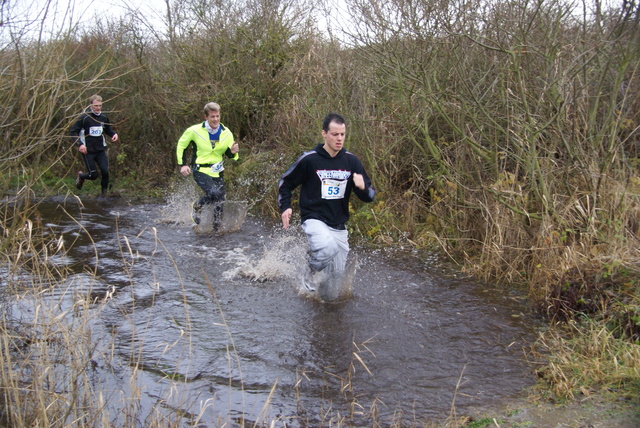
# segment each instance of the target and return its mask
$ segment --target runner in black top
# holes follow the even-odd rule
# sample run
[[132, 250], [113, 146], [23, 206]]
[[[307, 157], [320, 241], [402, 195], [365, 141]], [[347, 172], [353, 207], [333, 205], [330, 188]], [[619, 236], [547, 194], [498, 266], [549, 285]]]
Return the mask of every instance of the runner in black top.
[[346, 223], [349, 217], [349, 198], [352, 191], [364, 202], [372, 202], [375, 196], [375, 192], [360, 160], [354, 155], [343, 148], [346, 130], [345, 120], [339, 115], [332, 112], [324, 118], [322, 134], [325, 143], [319, 144], [311, 151], [304, 153], [282, 176], [279, 183], [278, 203], [284, 229], [288, 228], [292, 212], [291, 204], [292, 192], [296, 187], [301, 186], [299, 202], [303, 230], [307, 236], [311, 249], [309, 265], [313, 273], [327, 268], [330, 272], [339, 274], [343, 272], [349, 250]]
[[78, 171], [76, 178], [75, 184], [78, 189], [81, 189], [85, 180], [95, 180], [98, 176], [98, 169], [100, 170], [101, 180], [101, 194], [105, 195], [109, 186], [109, 177], [107, 149], [105, 134], [110, 137], [112, 142], [118, 141], [118, 135], [112, 128], [111, 124], [107, 116], [102, 113], [102, 97], [98, 95], [94, 95], [89, 98], [90, 104], [89, 108], [80, 116], [71, 128], [71, 135], [78, 148], [83, 158], [87, 172]]

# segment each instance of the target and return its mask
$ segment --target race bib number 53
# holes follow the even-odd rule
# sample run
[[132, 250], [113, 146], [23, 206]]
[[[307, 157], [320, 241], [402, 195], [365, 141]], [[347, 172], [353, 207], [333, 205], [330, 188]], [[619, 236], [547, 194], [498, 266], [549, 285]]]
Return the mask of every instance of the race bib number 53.
[[322, 199], [340, 199], [344, 197], [348, 181], [349, 180], [336, 180], [326, 178], [322, 180]]

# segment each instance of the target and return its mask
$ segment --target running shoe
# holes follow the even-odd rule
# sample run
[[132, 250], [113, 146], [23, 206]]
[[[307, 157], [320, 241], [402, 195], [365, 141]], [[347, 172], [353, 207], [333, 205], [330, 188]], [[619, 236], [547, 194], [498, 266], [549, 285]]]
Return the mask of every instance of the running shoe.
[[305, 289], [310, 292], [315, 292], [316, 290], [314, 282], [314, 277], [313, 273], [309, 271], [303, 276], [302, 280], [302, 284]]
[[302, 283], [303, 287], [309, 292], [315, 292], [316, 290], [312, 285], [307, 278], [303, 278]]
[[75, 185], [77, 189], [82, 189], [83, 185], [85, 180], [79, 176], [82, 174], [82, 171], [78, 171], [75, 182]]

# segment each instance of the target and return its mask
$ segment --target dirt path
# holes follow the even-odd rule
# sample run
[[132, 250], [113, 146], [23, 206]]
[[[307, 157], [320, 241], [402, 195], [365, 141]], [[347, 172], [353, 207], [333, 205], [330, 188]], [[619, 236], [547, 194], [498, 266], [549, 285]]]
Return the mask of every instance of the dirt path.
[[[616, 403], [598, 396], [592, 396], [569, 404], [557, 405], [548, 403], [536, 404], [524, 402], [512, 403], [501, 417], [478, 415], [475, 419], [475, 425], [467, 425], [476, 428], [484, 427], [539, 428], [640, 428], [640, 400], [619, 399]], [[487, 421], [485, 425], [479, 423]]]

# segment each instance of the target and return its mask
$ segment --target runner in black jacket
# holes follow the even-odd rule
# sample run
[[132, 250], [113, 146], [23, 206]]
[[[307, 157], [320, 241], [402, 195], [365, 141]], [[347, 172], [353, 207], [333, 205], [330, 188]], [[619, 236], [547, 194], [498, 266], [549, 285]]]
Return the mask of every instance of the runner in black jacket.
[[95, 180], [98, 176], [98, 169], [99, 167], [101, 178], [101, 187], [102, 195], [106, 194], [109, 184], [109, 177], [107, 147], [104, 135], [108, 135], [113, 143], [118, 141], [118, 135], [112, 128], [111, 124], [107, 116], [102, 113], [102, 97], [98, 95], [94, 95], [89, 98], [90, 105], [86, 112], [81, 115], [74, 124], [71, 129], [71, 135], [75, 142], [87, 168], [87, 172], [78, 171], [76, 178], [75, 184], [78, 189], [81, 189], [85, 180]]
[[[354, 155], [343, 148], [346, 130], [345, 120], [339, 114], [331, 113], [324, 118], [322, 133], [324, 143], [316, 146], [312, 151], [306, 152], [282, 175], [279, 184], [278, 204], [281, 214], [283, 227], [288, 229], [292, 212], [291, 204], [292, 192], [296, 187], [301, 186], [299, 202], [303, 230], [307, 236], [311, 249], [309, 264], [312, 272], [324, 270], [339, 274], [344, 271], [349, 248], [346, 224], [349, 217], [349, 198], [352, 191], [364, 202], [372, 202], [375, 196], [375, 192], [360, 160]], [[307, 280], [307, 288], [312, 289]]]

